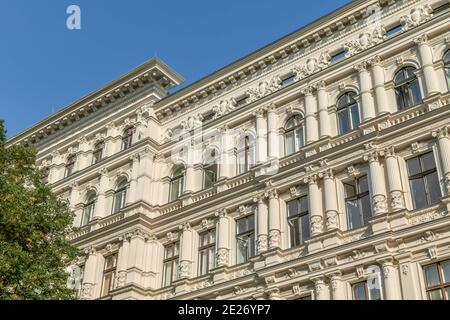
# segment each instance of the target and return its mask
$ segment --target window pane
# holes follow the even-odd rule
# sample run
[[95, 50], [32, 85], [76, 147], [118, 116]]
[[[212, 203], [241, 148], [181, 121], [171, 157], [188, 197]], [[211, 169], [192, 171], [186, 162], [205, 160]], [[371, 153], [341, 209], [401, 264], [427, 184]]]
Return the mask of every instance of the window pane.
[[397, 102], [398, 110], [402, 110], [406, 108], [407, 107], [405, 103], [405, 99], [404, 94], [401, 87], [395, 89], [395, 93]]
[[365, 288], [365, 283], [359, 283], [354, 285], [353, 284], [353, 289], [354, 299], [357, 300], [367, 300], [367, 298]]
[[360, 211], [358, 205], [358, 201], [356, 200], [347, 200], [346, 203], [346, 209], [348, 220], [348, 228], [351, 229], [357, 228], [361, 226], [361, 222]]
[[200, 275], [206, 274], [208, 270], [208, 264], [207, 266], [208, 261], [207, 257], [208, 253], [207, 250], [205, 250], [200, 252]]
[[109, 294], [110, 288], [112, 281], [112, 273], [108, 273], [104, 275], [103, 283], [102, 296], [107, 296]]
[[251, 216], [248, 216], [247, 221], [248, 219], [247, 227], [248, 225], [248, 229], [246, 230], [250, 230], [254, 229], [254, 217], [252, 214]]
[[430, 291], [429, 290], [428, 295], [429, 300], [443, 300], [442, 293], [443, 292], [439, 289], [437, 290]]
[[414, 179], [410, 180], [410, 187], [411, 189], [414, 206], [415, 209], [418, 209], [423, 208], [427, 206], [427, 197], [426, 197], [424, 181], [422, 178], [417, 178], [419, 179]]
[[248, 242], [248, 251], [249, 257], [251, 257], [255, 256], [256, 252], [255, 241], [255, 236], [253, 233], [249, 235]]
[[244, 232], [247, 231], [247, 221], [244, 217], [244, 219], [239, 219], [237, 222], [237, 233], [239, 234]]
[[433, 265], [425, 267], [425, 272], [427, 287], [432, 287], [440, 284], [439, 276], [438, 272], [437, 265]]
[[290, 132], [286, 134], [286, 154], [289, 155], [295, 152], [295, 147], [294, 136], [293, 132]]
[[213, 247], [209, 249], [209, 269], [211, 269], [215, 268], [216, 265], [215, 260], [215, 254], [216, 256], [215, 248]]
[[441, 193], [439, 181], [436, 172], [434, 172], [426, 176], [425, 175], [426, 184], [427, 186], [430, 204], [434, 204], [438, 202], [441, 197]]
[[356, 187], [354, 182], [344, 183], [345, 193], [345, 195], [347, 198], [352, 197], [356, 195]]
[[371, 288], [370, 290], [369, 288], [370, 294], [370, 300], [381, 300], [381, 293], [379, 288]]
[[216, 239], [216, 230], [214, 229], [210, 231], [211, 243], [215, 243]]
[[239, 238], [237, 241], [237, 264], [242, 263], [246, 261], [246, 249], [247, 251], [246, 241], [243, 241], [245, 240]]
[[295, 130], [296, 138], [296, 149], [294, 150], [298, 151], [304, 144], [304, 141], [303, 132], [302, 128], [300, 128]]
[[426, 171], [428, 170], [435, 169], [436, 167], [434, 159], [434, 155], [433, 152], [429, 152], [429, 153], [424, 154], [420, 157], [421, 159], [422, 167], [422, 171]]
[[409, 160], [407, 160], [408, 172], [409, 176], [412, 176], [417, 174], [421, 172], [421, 168], [419, 160], [419, 158], [417, 157]]
[[371, 206], [370, 197], [371, 196], [367, 195], [361, 198], [360, 199], [360, 203], [362, 215], [363, 223], [365, 226], [368, 222], [368, 220], [372, 217]]
[[358, 127], [360, 122], [359, 115], [358, 107], [356, 104], [351, 107], [350, 108], [350, 113], [352, 124], [352, 129], [354, 129]]
[[299, 212], [302, 213], [307, 212], [308, 210], [308, 197], [306, 196], [302, 197], [301, 197], [298, 202], [299, 202]]
[[359, 193], [366, 192], [369, 190], [368, 183], [368, 181], [367, 176], [364, 176], [358, 179], [358, 185]]
[[342, 134], [347, 132], [350, 130], [349, 123], [348, 113], [347, 110], [343, 110], [338, 113], [339, 123], [339, 127], [341, 135]]
[[164, 281], [163, 282], [164, 286], [167, 286], [171, 284], [171, 279], [172, 267], [172, 263], [169, 262], [164, 264], [164, 269], [163, 273], [164, 277]]
[[298, 206], [298, 202], [299, 201], [296, 200], [288, 202], [288, 216], [292, 216], [296, 215], [299, 211]]
[[300, 233], [299, 226], [299, 219], [297, 218], [293, 218], [288, 221], [289, 229], [290, 241], [291, 247], [294, 247], [300, 244], [299, 237]]
[[447, 261], [443, 262], [442, 261], [441, 266], [442, 270], [443, 278], [444, 283], [449, 283], [450, 281], [450, 260]]
[[304, 243], [304, 241], [309, 239], [310, 237], [310, 226], [309, 215], [305, 215], [300, 218], [301, 224], [301, 228], [300, 243]]

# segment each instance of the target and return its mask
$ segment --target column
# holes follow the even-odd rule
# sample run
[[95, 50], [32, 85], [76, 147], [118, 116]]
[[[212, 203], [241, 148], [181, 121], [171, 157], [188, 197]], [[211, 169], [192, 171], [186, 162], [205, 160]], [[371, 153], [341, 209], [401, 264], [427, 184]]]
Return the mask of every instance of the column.
[[89, 300], [94, 299], [94, 290], [97, 267], [97, 253], [95, 249], [91, 247], [85, 250], [85, 253], [87, 257], [86, 262], [84, 268], [83, 282], [81, 292], [81, 300]]
[[272, 103], [268, 108], [267, 112], [268, 124], [268, 151], [270, 159], [279, 159], [279, 153], [280, 145], [279, 147], [278, 124], [278, 116], [276, 112], [276, 105]]
[[125, 285], [126, 283], [127, 277], [127, 273], [129, 257], [129, 251], [131, 234], [127, 233], [119, 237], [119, 241], [121, 241], [121, 243], [118, 254], [117, 271], [118, 271], [117, 276], [116, 287], [119, 288]]
[[99, 191], [97, 197], [97, 203], [95, 207], [93, 220], [96, 219], [100, 219], [106, 216], [106, 196], [105, 194], [109, 186], [109, 182], [108, 171], [105, 167], [100, 172], [100, 180]]
[[332, 300], [345, 300], [347, 299], [347, 295], [345, 285], [341, 278], [342, 274], [340, 271], [336, 271], [327, 275], [330, 280], [331, 286], [331, 296]]
[[330, 118], [328, 110], [328, 94], [326, 90], [325, 81], [320, 81], [317, 85], [317, 94], [318, 100], [319, 118], [320, 138], [328, 137], [331, 136], [330, 125]]
[[218, 235], [217, 257], [216, 261], [218, 267], [223, 266], [229, 266], [229, 241], [230, 243], [229, 234], [229, 219], [226, 209], [222, 209], [215, 213], [215, 216], [219, 218]]
[[143, 279], [143, 273], [145, 270], [145, 265], [146, 243], [150, 237], [144, 230], [139, 227], [131, 231], [130, 236], [128, 256], [128, 265], [129, 269], [127, 272], [127, 281], [130, 283], [142, 283]]
[[397, 267], [393, 263], [393, 257], [387, 257], [387, 258], [376, 260], [381, 264], [383, 272], [384, 285], [385, 299], [388, 300], [401, 300], [401, 295], [399, 283]]
[[79, 196], [79, 186], [77, 182], [73, 182], [70, 186], [71, 187], [70, 200], [70, 206], [71, 210], [75, 210], [76, 205], [79, 204], [80, 201]]
[[269, 199], [269, 227], [268, 225], [269, 231], [269, 249], [278, 248], [281, 246], [281, 223], [280, 218], [279, 201], [278, 194], [276, 189], [272, 189], [267, 192]]
[[265, 202], [265, 195], [260, 195], [253, 199], [254, 202], [256, 202], [258, 207], [257, 212], [257, 252], [258, 254], [262, 252], [267, 251], [268, 247], [268, 210], [267, 205]]
[[116, 148], [115, 138], [117, 130], [116, 126], [114, 122], [110, 122], [110, 123], [106, 125], [107, 131], [105, 141], [105, 146], [104, 157], [107, 157], [112, 155], [116, 153], [120, 149]]
[[127, 198], [127, 204], [129, 204], [135, 202], [137, 197], [137, 184], [139, 165], [139, 154], [135, 154], [130, 157], [131, 162], [132, 160], [131, 174], [130, 185], [129, 194]]
[[64, 173], [61, 169], [61, 166], [63, 170], [64, 169], [63, 165], [61, 163], [61, 156], [59, 152], [55, 150], [52, 154], [51, 167], [49, 175], [49, 182], [52, 183], [56, 182], [62, 179]]
[[78, 159], [77, 157], [78, 166], [77, 164], [78, 171], [87, 168], [90, 164], [88, 160], [89, 160], [88, 145], [86, 138], [87, 137], [83, 137], [78, 140]]
[[328, 300], [329, 298], [329, 290], [326, 285], [324, 280], [324, 276], [317, 276], [317, 277], [310, 279], [314, 282], [315, 290], [315, 300]]
[[137, 178], [137, 185], [136, 196], [134, 201], [145, 201], [150, 204], [152, 204], [152, 189], [151, 191], [152, 180], [154, 177], [153, 169], [155, 165], [153, 161], [153, 154], [150, 148], [146, 148], [141, 152], [139, 154], [139, 162]]
[[433, 63], [433, 54], [432, 49], [428, 43], [428, 36], [425, 34], [413, 40], [417, 45], [423, 73], [424, 74], [427, 96], [428, 97], [433, 94], [439, 93], [439, 89], [435, 71]]
[[385, 72], [383, 67], [381, 64], [381, 56], [374, 56], [370, 61], [372, 68], [372, 74], [375, 93], [376, 104], [377, 108], [377, 115], [390, 112], [390, 108], [388, 104], [387, 96], [385, 86]]
[[450, 135], [448, 127], [444, 127], [437, 130], [432, 133], [433, 137], [437, 138], [440, 157], [443, 174], [444, 178], [444, 182], [446, 195], [450, 195]]
[[372, 87], [371, 77], [368, 70], [368, 66], [367, 62], [363, 62], [358, 64], [353, 68], [359, 72], [359, 79], [361, 103], [362, 115], [362, 123], [375, 117], [375, 110], [371, 91]]
[[256, 163], [259, 164], [265, 162], [267, 159], [267, 125], [266, 121], [264, 117], [265, 109], [260, 107], [254, 114], [256, 121]]
[[187, 222], [182, 225], [178, 228], [182, 231], [180, 254], [179, 277], [180, 279], [185, 278], [190, 278], [192, 275], [193, 251], [192, 253], [193, 239], [192, 230], [190, 224]]
[[391, 207], [393, 211], [401, 210], [405, 208], [405, 203], [403, 190], [401, 181], [400, 172], [398, 161], [397, 157], [395, 153], [394, 147], [389, 147], [384, 151], [389, 190], [389, 198]]
[[386, 193], [384, 176], [382, 168], [379, 162], [378, 153], [377, 151], [374, 151], [364, 156], [364, 161], [369, 161], [370, 183], [372, 194], [372, 209], [375, 215], [383, 214], [387, 212]]
[[224, 125], [219, 129], [221, 145], [220, 155], [219, 172], [219, 176], [220, 174], [219, 180], [229, 178], [232, 176], [231, 172], [231, 166], [232, 162], [229, 154], [232, 144], [230, 142], [231, 138], [228, 126]]
[[306, 143], [308, 144], [318, 140], [318, 125], [317, 120], [315, 115], [317, 111], [317, 105], [313, 95], [313, 86], [308, 86], [303, 88], [301, 93], [305, 95], [305, 111], [306, 133]]
[[315, 236], [323, 232], [323, 222], [322, 203], [321, 194], [319, 188], [317, 179], [317, 175], [312, 175], [312, 176], [305, 178], [303, 182], [308, 183], [308, 196], [310, 220], [310, 226], [311, 236]]
[[327, 231], [339, 228], [339, 219], [337, 201], [337, 192], [335, 180], [333, 171], [330, 168], [323, 173], [324, 186], [325, 202], [325, 209], [326, 223]]

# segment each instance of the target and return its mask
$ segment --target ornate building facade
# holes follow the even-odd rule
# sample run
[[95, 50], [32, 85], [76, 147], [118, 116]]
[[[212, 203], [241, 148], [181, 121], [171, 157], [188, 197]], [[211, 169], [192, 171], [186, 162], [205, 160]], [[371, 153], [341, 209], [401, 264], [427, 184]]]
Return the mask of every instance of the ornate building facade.
[[76, 216], [70, 239], [86, 254], [75, 262], [82, 270], [80, 299], [450, 299], [450, 13], [448, 0], [355, 0], [334, 12], [173, 94], [168, 92], [184, 80], [160, 60], [154, 59], [10, 139], [7, 144], [34, 144], [38, 150], [38, 166], [44, 170], [55, 193], [68, 201]]

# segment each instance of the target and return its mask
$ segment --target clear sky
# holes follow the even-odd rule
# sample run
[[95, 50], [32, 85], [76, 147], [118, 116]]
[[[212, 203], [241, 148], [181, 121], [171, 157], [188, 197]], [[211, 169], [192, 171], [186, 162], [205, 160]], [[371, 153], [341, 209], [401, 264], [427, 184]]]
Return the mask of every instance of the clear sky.
[[[5, 118], [8, 138], [21, 131], [134, 68], [156, 55], [164, 61], [186, 79], [185, 86], [264, 46], [349, 2], [349, 0], [316, 0], [312, 1], [294, 0], [275, 1], [271, 0], [178, 0], [174, 1], [130, 0], [125, 1], [109, 0], [41, 0], [37, 1], [21, 0], [0, 0], [0, 118]], [[66, 10], [71, 3], [81, 7], [81, 30], [68, 30], [66, 26], [67, 15]]]

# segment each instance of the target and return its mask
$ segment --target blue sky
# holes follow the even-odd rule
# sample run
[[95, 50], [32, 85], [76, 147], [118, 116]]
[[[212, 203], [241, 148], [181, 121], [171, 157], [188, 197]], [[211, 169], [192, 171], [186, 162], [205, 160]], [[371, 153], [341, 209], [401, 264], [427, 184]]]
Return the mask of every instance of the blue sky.
[[[132, 69], [156, 55], [173, 68], [186, 79], [185, 86], [254, 51], [349, 2], [349, 0], [317, 0], [313, 1], [291, 0], [280, 1], [266, 0], [230, 0], [226, 1], [208, 0], [149, 1], [139, 0], [116, 1], [110, 0], [42, 0], [38, 1], [20, 0], [0, 0], [0, 91], [2, 96], [0, 102], [0, 118], [5, 118], [8, 138], [23, 130]], [[81, 30], [67, 30], [66, 25], [66, 9], [73, 3], [81, 8]]]

